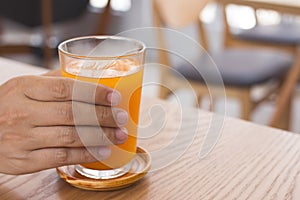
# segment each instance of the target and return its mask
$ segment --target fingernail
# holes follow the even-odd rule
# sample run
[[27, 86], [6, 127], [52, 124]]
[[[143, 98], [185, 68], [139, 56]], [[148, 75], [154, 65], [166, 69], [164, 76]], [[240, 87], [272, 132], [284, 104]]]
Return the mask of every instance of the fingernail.
[[115, 136], [116, 138], [118, 143], [121, 144], [119, 143], [123, 143], [127, 140], [128, 136], [128, 133], [126, 128], [118, 128], [115, 132]]
[[121, 96], [119, 92], [115, 91], [114, 92], [110, 92], [107, 96], [107, 99], [111, 104], [112, 105], [114, 106], [119, 104], [121, 100]]
[[127, 112], [123, 111], [118, 111], [117, 115], [116, 116], [116, 120], [119, 126], [123, 126], [127, 124], [128, 120], [128, 116]]
[[99, 147], [99, 148], [98, 152], [101, 160], [107, 159], [111, 154], [111, 149], [109, 147], [103, 146], [104, 147]]

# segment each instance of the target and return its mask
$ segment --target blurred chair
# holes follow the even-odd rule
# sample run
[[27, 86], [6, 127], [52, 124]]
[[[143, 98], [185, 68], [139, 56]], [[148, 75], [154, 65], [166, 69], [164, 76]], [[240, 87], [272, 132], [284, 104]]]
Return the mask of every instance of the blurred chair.
[[[225, 26], [225, 30], [224, 35], [226, 37], [225, 42], [225, 47], [251, 47], [270, 48], [284, 50], [294, 54], [300, 42], [300, 24], [295, 22], [290, 22], [280, 21], [280, 23], [272, 25], [263, 25], [259, 23], [259, 17], [257, 14], [258, 7], [251, 7], [252, 4], [248, 4], [244, 5], [243, 2], [238, 2], [237, 6], [238, 5], [249, 7], [253, 9], [255, 17], [255, 27], [248, 29], [240, 29], [233, 31], [229, 25], [227, 15], [226, 8], [231, 5], [235, 5], [236, 1], [226, 0], [227, 1], [219, 0], [222, 5]], [[277, 13], [281, 16], [287, 13]], [[270, 6], [266, 10], [272, 10]], [[264, 7], [260, 8], [264, 10]], [[279, 10], [273, 10], [277, 12]]]
[[[300, 44], [300, 24], [294, 21], [290, 21], [288, 22], [282, 21], [278, 24], [272, 25], [263, 25], [259, 24], [257, 13], [257, 9], [263, 9], [272, 10], [272, 6], [264, 7], [253, 7], [254, 4], [248, 4], [244, 5], [243, 2], [238, 2], [237, 4], [246, 6], [251, 7], [254, 11], [255, 16], [256, 24], [253, 28], [244, 30], [232, 31], [227, 18], [226, 7], [237, 3], [234, 1], [227, 0], [225, 1], [219, 1], [223, 4], [223, 9], [225, 29], [224, 35], [225, 39], [225, 46], [229, 48], [230, 47], [244, 47], [263, 48], [283, 50], [290, 53], [294, 56], [295, 60], [293, 66], [284, 82], [280, 92], [279, 97], [277, 101], [275, 111], [270, 123], [271, 126], [278, 127], [283, 127], [288, 125], [279, 124], [284, 120], [290, 117], [291, 113], [286, 111], [291, 111], [290, 107], [292, 103], [292, 95], [300, 75], [300, 52], [299, 48]], [[282, 16], [287, 13], [283, 9], [281, 13], [279, 9], [274, 9], [278, 14]]]
[[[255, 102], [252, 98], [250, 93], [252, 88], [258, 84], [265, 83], [272, 79], [277, 79], [281, 80], [289, 69], [292, 63], [292, 58], [288, 53], [272, 50], [237, 48], [225, 48], [221, 51], [216, 53], [211, 52], [211, 56], [218, 68], [225, 84], [226, 95], [237, 98], [241, 101], [242, 118], [248, 120], [250, 119], [251, 112], [255, 107], [259, 103], [267, 99], [267, 97], [275, 91], [271, 91], [259, 100]], [[204, 28], [204, 24], [199, 20], [199, 14], [210, 0], [191, 0], [187, 2], [183, 0], [153, 0], [154, 22], [156, 26], [161, 27], [165, 26], [175, 28], [183, 27], [193, 23], [197, 25], [202, 46], [208, 50], [208, 42], [206, 32]], [[187, 63], [173, 67], [189, 80], [198, 97], [198, 102], [201, 102], [201, 97], [209, 95], [206, 87], [201, 76], [197, 75], [196, 70]], [[171, 90], [181, 89], [182, 85], [178, 78], [166, 70], [163, 70], [161, 80], [162, 85], [166, 84], [170, 88], [160, 87], [160, 97], [165, 98], [170, 94]], [[170, 67], [171, 65], [168, 55], [164, 52], [160, 50], [160, 62]], [[166, 48], [166, 40], [163, 31], [158, 31], [158, 41], [161, 47]], [[205, 62], [199, 54], [198, 62], [200, 66], [204, 68], [210, 66], [205, 66]], [[218, 84], [214, 87], [218, 90]]]
[[[72, 19], [79, 16], [85, 11], [88, 4], [90, 0], [75, 0], [77, 1], [69, 0], [28, 0], [24, 1], [16, 0], [0, 0], [0, 16], [3, 18], [7, 18], [14, 21], [24, 25], [28, 27], [33, 27], [42, 26], [42, 31], [44, 44], [42, 44], [43, 54], [45, 66], [49, 68], [52, 60], [55, 53], [53, 48], [50, 44], [50, 39], [52, 35], [52, 24], [56, 22], [66, 21]], [[29, 44], [12, 45], [6, 44], [0, 44], [0, 53], [27, 53], [33, 51], [33, 47]]]
[[258, 24], [254, 27], [250, 29], [244, 30], [239, 31], [238, 33], [234, 33], [229, 35], [227, 41], [227, 46], [242, 46], [249, 45], [247, 46], [255, 45], [255, 47], [259, 47], [266, 48], [266, 47], [283, 49], [294, 54], [296, 51], [297, 46], [300, 42], [300, 24], [294, 23], [281, 23], [274, 25], [260, 25]]

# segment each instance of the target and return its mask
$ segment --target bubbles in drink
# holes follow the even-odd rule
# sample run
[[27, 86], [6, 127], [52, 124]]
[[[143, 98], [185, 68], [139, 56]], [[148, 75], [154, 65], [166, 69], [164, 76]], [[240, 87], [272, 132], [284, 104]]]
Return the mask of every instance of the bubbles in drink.
[[140, 69], [139, 63], [136, 60], [127, 58], [126, 59], [106, 60], [84, 60], [72, 61], [68, 63], [68, 67], [66, 68], [66, 72], [73, 75], [94, 78], [109, 78], [119, 76], [126, 76], [131, 74], [134, 73]]

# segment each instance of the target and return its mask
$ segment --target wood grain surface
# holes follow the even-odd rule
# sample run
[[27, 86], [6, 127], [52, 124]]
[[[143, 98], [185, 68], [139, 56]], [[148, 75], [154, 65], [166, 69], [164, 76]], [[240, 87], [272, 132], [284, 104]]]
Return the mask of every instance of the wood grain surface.
[[[192, 108], [187, 108], [179, 103], [172, 103], [160, 100], [143, 97], [142, 103], [141, 122], [139, 145], [150, 151], [153, 159], [152, 171], [147, 174], [145, 178], [130, 187], [112, 192], [103, 192], [87, 191], [75, 188], [61, 180], [53, 169], [27, 175], [15, 176], [0, 174], [0, 200], [39, 199], [60, 199], [65, 200], [92, 199], [173, 199], [251, 199], [255, 200], [264, 199], [300, 199], [300, 139], [299, 135], [227, 117], [223, 118], [215, 114]], [[199, 153], [201, 149], [209, 147], [211, 145], [204, 145], [204, 141], [209, 141], [205, 144], [214, 144], [215, 139], [221, 132], [221, 136], [214, 148], [206, 157], [199, 159]], [[10, 65], [10, 62], [0, 59], [0, 64]], [[14, 66], [10, 66], [4, 70], [11, 70]]]

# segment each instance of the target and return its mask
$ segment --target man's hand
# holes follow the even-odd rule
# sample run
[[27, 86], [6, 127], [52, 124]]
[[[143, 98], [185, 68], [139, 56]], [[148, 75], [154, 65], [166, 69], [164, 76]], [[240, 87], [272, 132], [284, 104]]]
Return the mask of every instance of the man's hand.
[[[12, 79], [0, 86], [0, 172], [10, 174], [23, 174], [70, 164], [94, 162], [96, 160], [84, 146], [88, 146], [92, 153], [103, 159], [107, 158], [110, 154], [109, 144], [120, 144], [125, 142], [127, 138], [126, 129], [122, 128], [127, 124], [128, 118], [128, 114], [123, 110], [113, 107], [119, 103], [121, 98], [120, 93], [102, 85], [97, 85], [60, 77], [38, 76], [25, 76]], [[97, 119], [91, 117], [91, 113], [96, 113]], [[103, 131], [99, 131], [99, 124]], [[76, 90], [73, 89], [76, 83]]]

